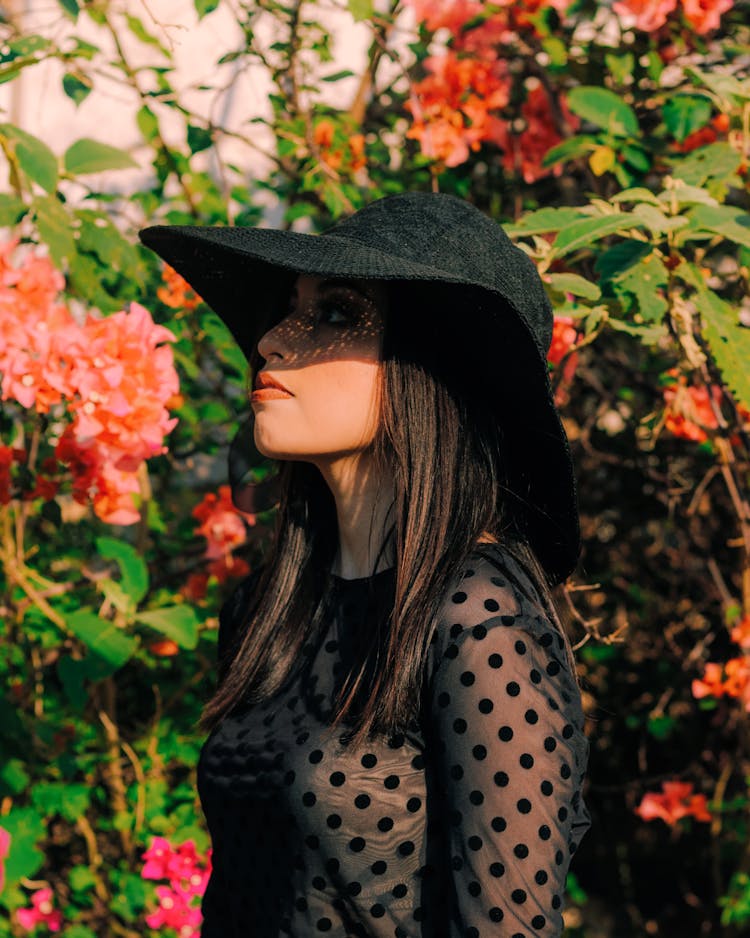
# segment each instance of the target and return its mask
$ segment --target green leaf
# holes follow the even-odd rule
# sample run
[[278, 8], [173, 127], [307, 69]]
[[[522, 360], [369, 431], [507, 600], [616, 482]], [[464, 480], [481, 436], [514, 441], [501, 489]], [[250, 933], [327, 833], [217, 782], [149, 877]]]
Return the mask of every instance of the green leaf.
[[347, 0], [347, 6], [355, 21], [359, 22], [363, 20], [372, 18], [374, 11], [374, 4], [373, 0]]
[[598, 286], [590, 281], [574, 273], [552, 273], [548, 275], [550, 279], [552, 289], [558, 292], [566, 293], [592, 300], [596, 300], [601, 296], [601, 292]]
[[653, 245], [644, 241], [633, 239], [625, 239], [612, 246], [598, 256], [594, 265], [594, 270], [604, 282], [611, 280], [618, 274], [630, 268], [653, 252]]
[[213, 145], [213, 139], [210, 131], [204, 128], [188, 124], [187, 131], [187, 139], [188, 145], [192, 153], [196, 153], [209, 148]]
[[746, 408], [750, 408], [750, 370], [747, 365], [750, 360], [750, 328], [741, 326], [736, 308], [722, 299], [712, 290], [707, 287], [700, 272], [684, 261], [674, 272], [683, 277], [683, 267], [690, 267], [689, 280], [696, 289], [693, 300], [701, 316], [704, 334], [715, 362], [722, 374], [723, 379], [734, 395]]
[[58, 0], [62, 8], [69, 17], [76, 23], [79, 11], [79, 6], [77, 0]]
[[584, 219], [574, 222], [559, 232], [552, 246], [552, 257], [559, 257], [564, 256], [579, 248], [591, 246], [596, 241], [619, 230], [635, 227], [642, 227], [643, 222], [625, 213]]
[[724, 106], [720, 109], [726, 112], [741, 108], [744, 102], [750, 101], [750, 84], [746, 81], [741, 81], [734, 76], [716, 71], [707, 72], [693, 67], [687, 67], [684, 71], [698, 83], [702, 83], [719, 98]]
[[78, 817], [84, 815], [89, 806], [91, 797], [91, 787], [85, 784], [76, 784], [68, 782], [41, 782], [37, 781], [31, 791], [31, 800], [35, 808], [46, 817], [59, 813], [64, 819], [74, 823]]
[[27, 58], [34, 55], [37, 52], [46, 50], [51, 46], [51, 41], [47, 38], [37, 34], [31, 34], [22, 36], [3, 45], [0, 55], [0, 62], [4, 63], [13, 61], [18, 58]]
[[[80, 865], [70, 869], [67, 875], [67, 881], [73, 891], [78, 893], [87, 891], [93, 888], [96, 883], [96, 879], [88, 866]], [[65, 933], [65, 938], [70, 938], [71, 934], [71, 930], [67, 929]], [[93, 938], [95, 933], [91, 932]]]
[[698, 148], [683, 158], [670, 161], [673, 166], [672, 176], [694, 186], [703, 186], [708, 179], [725, 179], [736, 172], [742, 160], [742, 154], [728, 143], [716, 142], [707, 146]]
[[195, 8], [197, 12], [199, 20], [204, 18], [207, 15], [215, 10], [219, 5], [220, 0], [194, 0]]
[[0, 765], [0, 791], [4, 796], [9, 793], [13, 795], [19, 795], [28, 789], [31, 783], [31, 779], [22, 760], [14, 758], [6, 759]]
[[665, 190], [661, 195], [661, 204], [669, 208], [674, 202], [679, 207], [692, 204], [702, 204], [714, 206], [719, 205], [719, 202], [714, 198], [704, 189], [697, 186], [687, 185], [680, 179], [673, 178], [671, 187]]
[[147, 625], [176, 642], [180, 647], [191, 650], [197, 646], [198, 634], [198, 620], [194, 611], [189, 605], [182, 604], [136, 613], [136, 620]]
[[557, 36], [546, 36], [541, 41], [543, 51], [546, 52], [550, 59], [547, 67], [553, 70], [557, 70], [565, 68], [568, 63], [568, 46]]
[[54, 195], [37, 197], [32, 200], [31, 207], [41, 239], [48, 246], [52, 260], [58, 268], [62, 270], [64, 260], [72, 257], [75, 253], [75, 242], [72, 234], [71, 219], [64, 207]]
[[515, 225], [502, 225], [509, 237], [555, 231], [559, 231], [580, 220], [588, 217], [578, 209], [562, 207], [564, 208], [544, 208], [522, 216]]
[[46, 836], [46, 824], [33, 807], [15, 807], [2, 816], [2, 826], [11, 836], [9, 852], [4, 861], [5, 882], [14, 883], [26, 877], [33, 877], [44, 861], [44, 854], [35, 845]]
[[344, 69], [325, 76], [321, 76], [321, 80], [327, 82], [334, 82], [351, 76], [355, 74], [351, 69]]
[[670, 134], [680, 143], [690, 134], [706, 125], [711, 117], [712, 103], [710, 99], [702, 95], [688, 94], [678, 94], [666, 99], [662, 112], [665, 125]]
[[746, 247], [750, 247], [750, 214], [738, 208], [724, 205], [697, 205], [686, 214], [693, 228], [697, 230], [708, 230]]
[[599, 146], [600, 142], [597, 138], [590, 135], [576, 135], [547, 150], [542, 160], [542, 166], [547, 167], [584, 155]]
[[158, 119], [153, 112], [148, 106], [144, 105], [137, 111], [136, 118], [137, 125], [146, 142], [150, 142], [158, 135], [159, 131]]
[[126, 13], [126, 20], [131, 31], [141, 42], [156, 47], [166, 58], [171, 59], [173, 55], [161, 43], [157, 38], [147, 31], [141, 20], [137, 17]]
[[136, 651], [136, 643], [133, 638], [126, 634], [111, 621], [100, 618], [92, 610], [83, 608], [67, 615], [65, 624], [90, 649], [111, 667], [117, 669], [126, 663]]
[[627, 145], [622, 148], [621, 153], [626, 163], [631, 166], [640, 173], [648, 172], [651, 167], [651, 161], [647, 153], [640, 146], [634, 145]]
[[608, 71], [613, 77], [618, 85], [624, 85], [632, 77], [635, 63], [634, 56], [631, 52], [618, 55], [610, 53], [605, 53], [605, 63]]
[[82, 659], [75, 659], [69, 656], [59, 657], [57, 664], [57, 673], [66, 695], [72, 706], [77, 713], [82, 714], [88, 700], [88, 694], [84, 684], [86, 680], [98, 681], [114, 673], [118, 669], [111, 666], [93, 653]]
[[58, 165], [56, 156], [48, 146], [42, 141], [14, 125], [6, 123], [0, 125], [0, 134], [10, 142], [13, 148], [20, 167], [31, 180], [37, 183], [49, 193], [55, 193], [58, 176]]
[[66, 72], [62, 79], [62, 84], [65, 94], [72, 99], [77, 106], [87, 97], [93, 88], [93, 84], [90, 78], [86, 75], [80, 72]]
[[5, 193], [0, 193], [0, 227], [12, 227], [26, 214], [27, 210], [26, 206], [22, 200], [15, 196]]
[[624, 102], [620, 96], [608, 89], [597, 86], [579, 86], [570, 90], [567, 95], [568, 105], [573, 112], [593, 124], [605, 130], [614, 136], [625, 137], [637, 137], [639, 133], [639, 125], [635, 113], [629, 105]]
[[633, 187], [616, 193], [609, 197], [609, 201], [616, 204], [623, 202], [633, 202], [640, 203], [644, 202], [662, 208], [663, 206], [657, 195], [645, 188], [641, 187]]
[[681, 228], [688, 224], [688, 220], [683, 216], [667, 216], [657, 208], [650, 204], [640, 203], [633, 207], [632, 215], [642, 220], [654, 235]]
[[133, 546], [123, 541], [107, 536], [98, 536], [95, 541], [98, 553], [104, 560], [115, 560], [119, 567], [121, 575], [121, 584], [124, 591], [136, 604], [142, 600], [148, 591], [149, 583], [149, 576], [146, 563]]
[[625, 308], [634, 314], [638, 314], [648, 323], [660, 323], [668, 308], [665, 292], [668, 282], [668, 272], [658, 255], [653, 252], [643, 258], [636, 261], [623, 271], [617, 274], [611, 281], [616, 292], [624, 302]]
[[64, 157], [64, 164], [67, 171], [74, 175], [79, 175], [117, 169], [138, 167], [137, 163], [123, 150], [89, 138], [81, 138], [70, 146], [66, 151]]

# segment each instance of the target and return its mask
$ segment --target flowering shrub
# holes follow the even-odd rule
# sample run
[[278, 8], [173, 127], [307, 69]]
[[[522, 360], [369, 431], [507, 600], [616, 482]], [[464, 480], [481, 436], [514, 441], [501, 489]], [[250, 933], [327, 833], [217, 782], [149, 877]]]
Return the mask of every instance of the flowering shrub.
[[[266, 69], [270, 110], [235, 129], [193, 106], [173, 80], [172, 24], [160, 23], [151, 8], [65, 2], [31, 35], [9, 17], [0, 51], [0, 75], [7, 86], [45, 61], [61, 68], [61, 89], [79, 108], [114, 82], [137, 103], [129, 123], [148, 182], [99, 188], [96, 174], [139, 166], [133, 156], [100, 140], [80, 138], [63, 152], [11, 121], [0, 124], [0, 145], [9, 183], [0, 198], [0, 614], [4, 627], [0, 659], [0, 937], [57, 931], [79, 938], [101, 935], [198, 936], [212, 853], [195, 788], [196, 720], [214, 678], [217, 611], [236, 581], [260, 563], [276, 511], [239, 511], [225, 482], [226, 449], [248, 414], [246, 362], [225, 326], [181, 277], [137, 244], [136, 230], [146, 224], [258, 225], [271, 195], [283, 206], [283, 225], [316, 232], [372, 199], [411, 188], [430, 188], [466, 197], [497, 220], [538, 266], [555, 311], [548, 370], [578, 470], [583, 552], [573, 581], [559, 590], [578, 655], [591, 747], [587, 800], [595, 824], [568, 879], [566, 938], [621, 934], [696, 935], [748, 929], [750, 901], [746, 858], [750, 619], [750, 509], [747, 488], [750, 442], [750, 205], [748, 179], [750, 85], [744, 52], [750, 44], [746, 0], [627, 0], [586, 5], [577, 0], [407, 0], [385, 12], [362, 0], [346, 3], [353, 22], [371, 38], [359, 77], [341, 66], [332, 27], [279, 5], [247, 4], [230, 9], [246, 41], [218, 50], [216, 67], [203, 90], [220, 93], [252, 67]], [[224, 149], [230, 141], [255, 155], [267, 130], [266, 175]], [[119, 35], [149, 48], [144, 64], [132, 65]], [[274, 469], [248, 446], [248, 469], [261, 481]], [[225, 0], [195, 0], [196, 29]]]
[[146, 916], [146, 923], [150, 928], [158, 930], [165, 926], [175, 929], [180, 938], [199, 938], [201, 917], [199, 905], [195, 905], [194, 898], [203, 896], [211, 873], [211, 848], [207, 850], [205, 866], [201, 864], [193, 840], [186, 841], [175, 848], [164, 837], [154, 837], [150, 847], [143, 855], [144, 864], [141, 871], [142, 878], [151, 880], [168, 879], [168, 885], [156, 886], [160, 907]]

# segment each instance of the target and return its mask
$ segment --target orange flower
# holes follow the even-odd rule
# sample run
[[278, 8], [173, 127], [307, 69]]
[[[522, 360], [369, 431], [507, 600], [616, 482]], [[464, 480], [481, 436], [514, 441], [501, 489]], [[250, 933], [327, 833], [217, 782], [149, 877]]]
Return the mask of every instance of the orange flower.
[[177, 655], [179, 652], [179, 647], [173, 640], [167, 639], [162, 640], [158, 640], [149, 644], [148, 649], [155, 655], [161, 657], [171, 657]]
[[746, 614], [740, 620], [731, 630], [730, 635], [731, 640], [739, 645], [745, 650], [750, 650], [750, 614]]
[[[697, 699], [709, 695], [719, 698], [725, 695], [742, 701], [746, 710], [750, 713], [750, 663], [745, 656], [730, 659], [723, 665], [713, 662], [706, 663], [703, 679], [694, 679], [691, 688], [693, 694]], [[726, 678], [722, 679], [722, 672], [726, 673]]]
[[[677, 436], [699, 442], [709, 439], [705, 429], [717, 429], [718, 422], [712, 408], [708, 390], [703, 386], [688, 386], [685, 375], [680, 375], [677, 383], [663, 388], [663, 395], [665, 402], [665, 427]], [[711, 385], [711, 395], [716, 405], [720, 405], [722, 398], [720, 386]], [[669, 373], [675, 373], [673, 368]]]
[[723, 674], [723, 669], [721, 664], [712, 662], [708, 662], [705, 666], [704, 674], [702, 679], [693, 679], [691, 686], [691, 692], [696, 699], [700, 699], [706, 696], [720, 697], [724, 695]]
[[162, 277], [166, 285], [157, 289], [157, 296], [167, 307], [178, 309], [193, 310], [202, 302], [201, 298], [184, 279], [180, 274], [168, 265], [165, 265], [162, 272]]
[[692, 794], [693, 783], [674, 782], [662, 782], [663, 793], [646, 793], [635, 811], [643, 820], [649, 821], [655, 818], [660, 818], [670, 825], [674, 825], [681, 817], [691, 816], [700, 821], [709, 822], [713, 819], [707, 808], [707, 800], [704, 794]]
[[364, 134], [360, 133], [356, 133], [351, 135], [348, 140], [349, 149], [352, 155], [351, 166], [352, 171], [356, 171], [366, 166], [367, 161], [364, 155], [365, 139]]
[[327, 119], [322, 119], [315, 126], [313, 134], [313, 138], [316, 145], [322, 148], [326, 148], [330, 147], [333, 141], [335, 129], [333, 122]]
[[194, 507], [191, 515], [203, 523], [194, 532], [205, 537], [208, 542], [206, 557], [210, 559], [222, 558], [233, 549], [246, 541], [246, 531], [243, 518], [252, 526], [256, 523], [255, 515], [241, 512], [235, 507], [231, 499], [231, 489], [229, 485], [221, 485], [218, 494], [207, 493], [201, 503]]
[[337, 150], [322, 152], [321, 157], [322, 161], [335, 170], [339, 169], [343, 160], [343, 152], [338, 148]]

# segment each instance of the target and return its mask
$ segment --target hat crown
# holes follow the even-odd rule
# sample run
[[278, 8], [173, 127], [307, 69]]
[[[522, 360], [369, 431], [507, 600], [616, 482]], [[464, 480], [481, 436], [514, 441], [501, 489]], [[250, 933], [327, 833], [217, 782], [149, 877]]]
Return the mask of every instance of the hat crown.
[[486, 215], [474, 205], [449, 193], [419, 192], [403, 192], [376, 200], [322, 232], [327, 237], [344, 238], [446, 274], [448, 279], [460, 283], [472, 283], [501, 294], [526, 324], [533, 336], [542, 356], [546, 357], [552, 341], [553, 311], [535, 264], [522, 250], [514, 245], [500, 224]]

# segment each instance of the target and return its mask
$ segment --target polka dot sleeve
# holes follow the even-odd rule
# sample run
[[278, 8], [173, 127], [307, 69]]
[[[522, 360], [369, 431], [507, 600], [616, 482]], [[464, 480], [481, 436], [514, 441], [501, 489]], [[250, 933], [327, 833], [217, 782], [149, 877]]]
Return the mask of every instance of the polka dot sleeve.
[[436, 743], [435, 770], [442, 803], [452, 891], [449, 918], [449, 938], [548, 938], [561, 935], [565, 882], [571, 857], [591, 821], [580, 793], [590, 747], [584, 733], [580, 694], [567, 664], [562, 640], [520, 567], [510, 561], [500, 566], [483, 558], [469, 565], [464, 577], [446, 600], [428, 699], [428, 718]]

